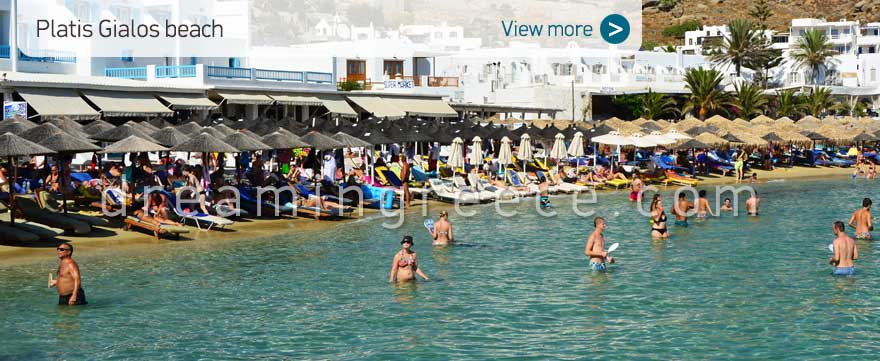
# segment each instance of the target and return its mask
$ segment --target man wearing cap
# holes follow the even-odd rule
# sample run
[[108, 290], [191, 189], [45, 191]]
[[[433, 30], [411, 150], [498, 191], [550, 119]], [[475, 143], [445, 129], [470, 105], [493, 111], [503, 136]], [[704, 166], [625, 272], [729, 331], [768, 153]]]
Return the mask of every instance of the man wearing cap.
[[413, 238], [407, 234], [401, 241], [402, 249], [394, 256], [391, 269], [389, 282], [406, 282], [415, 281], [415, 275], [418, 275], [426, 281], [429, 279], [421, 270], [419, 267], [416, 253], [412, 250], [413, 242]]

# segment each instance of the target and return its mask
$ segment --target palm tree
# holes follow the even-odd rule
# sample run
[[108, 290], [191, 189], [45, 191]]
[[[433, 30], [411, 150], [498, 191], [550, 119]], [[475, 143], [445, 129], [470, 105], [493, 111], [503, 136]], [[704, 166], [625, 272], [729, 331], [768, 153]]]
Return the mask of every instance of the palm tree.
[[746, 119], [749, 119], [758, 114], [762, 114], [767, 104], [767, 99], [762, 92], [762, 87], [744, 82], [734, 84], [735, 89], [734, 96], [732, 103], [738, 110], [740, 116]]
[[721, 73], [714, 69], [705, 69], [701, 67], [688, 69], [685, 75], [686, 88], [691, 92], [688, 96], [685, 106], [682, 112], [684, 113], [698, 109], [698, 115], [701, 120], [705, 119], [708, 113], [721, 108], [728, 103], [729, 95], [723, 91], [721, 86], [722, 78]]
[[863, 102], [859, 101], [858, 97], [851, 96], [848, 100], [844, 101], [837, 102], [833, 107], [836, 112], [840, 115], [846, 115], [858, 117], [865, 116], [867, 113], [867, 104]]
[[836, 54], [826, 36], [821, 30], [807, 30], [797, 41], [794, 48], [791, 53], [791, 58], [794, 59], [796, 66], [809, 68], [812, 76], [813, 84], [818, 84], [820, 70], [826, 67], [828, 63], [834, 61], [830, 58]]
[[676, 102], [672, 98], [660, 93], [656, 93], [649, 89], [642, 99], [642, 116], [647, 119], [652, 120], [668, 114], [677, 114], [678, 110], [676, 107]]
[[829, 108], [833, 106], [833, 101], [830, 88], [820, 87], [812, 90], [810, 94], [805, 97], [804, 102], [804, 106], [810, 115], [818, 117]]
[[784, 116], [792, 118], [797, 118], [802, 107], [801, 97], [797, 96], [793, 90], [785, 90], [781, 91], [777, 91], [776, 108], [776, 115], [780, 117]]
[[749, 59], [755, 55], [756, 48], [760, 43], [760, 34], [754, 30], [751, 22], [746, 20], [733, 20], [728, 25], [730, 35], [725, 35], [720, 46], [720, 51], [709, 56], [710, 60], [717, 65], [730, 65], [734, 66], [737, 77], [741, 76], [741, 71], [742, 67], [746, 66]]

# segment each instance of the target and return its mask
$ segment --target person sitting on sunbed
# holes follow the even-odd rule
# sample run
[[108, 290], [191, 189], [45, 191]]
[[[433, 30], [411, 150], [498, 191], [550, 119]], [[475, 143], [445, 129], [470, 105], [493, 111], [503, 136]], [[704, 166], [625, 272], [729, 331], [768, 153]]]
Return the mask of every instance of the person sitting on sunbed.
[[344, 206], [338, 203], [323, 199], [325, 197], [317, 197], [315, 196], [307, 198], [301, 196], [296, 198], [297, 207], [316, 208], [326, 211], [341, 210], [345, 208]]
[[489, 178], [489, 183], [493, 186], [499, 189], [504, 190], [510, 188], [511, 190], [523, 192], [528, 192], [529, 188], [525, 186], [514, 186], [512, 185], [508, 186], [508, 184], [502, 180], [501, 180], [494, 176]]
[[166, 196], [158, 192], [154, 192], [149, 194], [146, 207], [150, 215], [158, 225], [165, 224], [179, 226], [182, 224], [173, 221], [169, 218], [167, 206], [168, 202]]
[[198, 202], [200, 210], [204, 213], [208, 214], [206, 203], [206, 192], [201, 182], [195, 174], [199, 169], [199, 167], [193, 168], [189, 166], [184, 166], [183, 173], [185, 180], [185, 189], [180, 194], [180, 198], [183, 199], [194, 200]]
[[587, 184], [600, 183], [604, 181], [597, 175], [592, 172], [588, 172], [586, 173], [581, 175], [578, 179], [578, 183]]
[[0, 193], [3, 193], [8, 194], [10, 191], [10, 181], [7, 175], [7, 171], [5, 167], [0, 167]]
[[626, 181], [628, 181], [627, 177], [621, 172], [616, 172], [612, 169], [610, 168], [606, 168], [602, 167], [601, 169], [600, 167], [600, 175], [606, 180], [611, 180], [618, 179]]
[[57, 165], [52, 165], [49, 176], [45, 179], [44, 184], [47, 191], [52, 192], [61, 192], [61, 186], [59, 170]]

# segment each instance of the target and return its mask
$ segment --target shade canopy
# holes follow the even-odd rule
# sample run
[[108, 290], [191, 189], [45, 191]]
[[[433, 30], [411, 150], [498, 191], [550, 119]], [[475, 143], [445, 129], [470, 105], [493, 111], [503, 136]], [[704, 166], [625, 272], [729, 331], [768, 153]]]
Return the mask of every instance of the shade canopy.
[[226, 143], [232, 146], [241, 151], [246, 151], [269, 150], [273, 149], [273, 147], [253, 138], [250, 136], [242, 132], [235, 132], [223, 139]]
[[91, 136], [91, 138], [96, 140], [116, 142], [133, 136], [150, 141], [154, 143], [158, 142], [145, 132], [138, 128], [129, 124], [124, 124], [122, 125]]
[[392, 104], [377, 96], [348, 96], [347, 98], [368, 112], [379, 118], [397, 119], [405, 117], [407, 114]]
[[267, 105], [272, 104], [276, 101], [269, 96], [262, 94], [242, 93], [228, 92], [218, 92], [218, 95], [222, 97], [227, 104], [257, 105]]
[[166, 127], [155, 132], [149, 135], [158, 143], [167, 147], [172, 147], [182, 143], [189, 139], [189, 136], [180, 131], [175, 128], [171, 127]]
[[83, 127], [82, 131], [87, 134], [97, 134], [106, 131], [115, 127], [115, 126], [103, 120], [99, 119], [87, 124]]
[[785, 140], [774, 132], [772, 132], [760, 137], [766, 141], [771, 142], [781, 142]]
[[347, 101], [340, 96], [332, 95], [319, 95], [317, 97], [330, 113], [341, 117], [352, 118], [356, 118], [358, 115], [356, 111], [349, 105]]
[[202, 132], [203, 127], [194, 122], [189, 122], [184, 124], [179, 125], [175, 128], [182, 133], [188, 135], [196, 135]]
[[82, 90], [83, 94], [94, 104], [99, 108], [105, 117], [157, 116], [172, 116], [174, 112], [161, 103], [151, 93], [121, 92], [98, 90]]
[[711, 148], [710, 146], [695, 139], [689, 139], [682, 143], [677, 146], [677, 147], [682, 148], [705, 149]]
[[16, 117], [11, 119], [0, 121], [0, 134], [8, 132], [11, 132], [18, 135], [21, 131], [27, 130], [33, 128], [38, 125], [22, 117]]
[[379, 130], [375, 129], [368, 129], [366, 132], [359, 136], [359, 138], [373, 145], [392, 144], [396, 142], [382, 134]]
[[568, 154], [573, 157], [580, 157], [584, 155], [584, 147], [583, 132], [575, 132], [571, 142], [567, 150]]
[[625, 145], [632, 145], [632, 140], [627, 137], [622, 136], [619, 132], [614, 131], [607, 134], [598, 136], [591, 139], [591, 141], [599, 144], [624, 146]]
[[863, 132], [854, 137], [852, 141], [859, 142], [871, 142], [879, 140], [876, 136]]
[[220, 106], [209, 99], [203, 94], [196, 94], [174, 93], [172, 94], [158, 94], [159, 97], [170, 105], [173, 110], [211, 110], [216, 109]]
[[78, 153], [85, 152], [100, 151], [101, 148], [83, 139], [64, 132], [61, 132], [40, 141], [40, 144], [59, 153]]
[[53, 124], [49, 123], [44, 123], [42, 124], [18, 134], [21, 137], [35, 143], [42, 144], [43, 140], [57, 134], [63, 133], [63, 130], [62, 130]]
[[396, 108], [406, 113], [406, 115], [413, 116], [438, 117], [458, 117], [458, 113], [450, 106], [445, 102], [439, 99], [409, 98], [393, 98], [383, 97], [382, 99]]
[[479, 137], [474, 137], [472, 141], [472, 149], [468, 156], [468, 160], [470, 165], [477, 166], [482, 166], [484, 159], [483, 161], [482, 139]]
[[323, 105], [322, 101], [318, 98], [313, 96], [285, 95], [286, 94], [270, 94], [269, 96], [275, 100], [279, 104], [297, 106], [318, 106]]
[[48, 117], [63, 116], [73, 119], [97, 119], [101, 114], [82, 99], [78, 92], [74, 89], [50, 88], [20, 88], [15, 91], [33, 108], [44, 118]]
[[342, 132], [338, 132], [332, 136], [333, 139], [343, 144], [347, 148], [371, 147], [373, 145], [368, 142], [358, 138]]
[[320, 150], [327, 150], [344, 148], [346, 146], [344, 144], [336, 140], [331, 137], [316, 131], [312, 131], [301, 137], [301, 140], [309, 144], [313, 147]]
[[305, 142], [295, 135], [291, 134], [283, 134], [277, 131], [264, 136], [261, 140], [261, 142], [271, 147], [271, 149], [282, 149], [305, 148], [311, 145]]
[[499, 163], [503, 165], [512, 164], [512, 159], [511, 140], [507, 137], [502, 137], [501, 141], [498, 159]]
[[680, 132], [677, 130], [673, 129], [668, 132], [664, 135], [667, 137], [675, 140], [679, 140], [692, 139], [692, 137], [686, 134]]
[[557, 134], [550, 152], [550, 158], [560, 160], [566, 158], [568, 154], [567, 150], [564, 143], [564, 134]]
[[460, 138], [455, 138], [452, 143], [452, 149], [450, 154], [447, 160], [447, 166], [452, 169], [463, 168], [465, 163], [463, 152], [463, 140]]
[[27, 140], [11, 133], [6, 133], [0, 135], [0, 158], [27, 156], [53, 154], [55, 151], [33, 142]]
[[165, 147], [148, 140], [133, 135], [116, 142], [106, 147], [103, 151], [99, 152], [104, 154], [111, 153], [129, 153], [152, 152], [166, 151], [169, 149]]
[[534, 155], [534, 151], [531, 142], [531, 137], [527, 134], [522, 134], [521, 139], [520, 146], [517, 153], [517, 157], [519, 160], [528, 161], [533, 160]]
[[218, 124], [211, 127], [211, 128], [224, 135], [224, 136], [228, 136], [236, 132], [235, 131], [235, 130], [223, 124]]
[[177, 145], [171, 148], [170, 151], [187, 152], [195, 152], [200, 153], [213, 152], [236, 153], [240, 151], [238, 149], [207, 133], [201, 133], [191, 138], [185, 142]]

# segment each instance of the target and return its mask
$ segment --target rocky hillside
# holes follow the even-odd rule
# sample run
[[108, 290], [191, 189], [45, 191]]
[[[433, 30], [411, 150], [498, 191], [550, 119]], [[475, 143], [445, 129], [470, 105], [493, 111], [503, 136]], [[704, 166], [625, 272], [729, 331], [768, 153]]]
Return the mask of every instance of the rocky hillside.
[[[643, 40], [656, 43], [680, 45], [682, 40], [663, 36], [663, 29], [672, 25], [677, 25], [694, 19], [704, 25], [720, 25], [734, 19], [748, 19], [753, 0], [643, 0]], [[858, 19], [864, 23], [880, 21], [880, 0], [769, 0], [773, 15], [768, 21], [773, 30], [787, 31], [792, 18], [816, 17], [831, 20], [845, 18], [849, 20]]]

